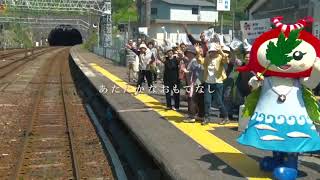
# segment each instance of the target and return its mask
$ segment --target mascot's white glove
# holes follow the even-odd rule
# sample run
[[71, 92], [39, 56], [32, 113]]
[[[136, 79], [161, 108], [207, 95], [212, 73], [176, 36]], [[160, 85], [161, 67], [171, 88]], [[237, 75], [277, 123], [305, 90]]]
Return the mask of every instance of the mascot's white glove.
[[254, 76], [249, 80], [248, 85], [252, 87], [252, 90], [254, 90], [260, 87], [261, 85], [262, 87], [262, 84], [263, 80], [259, 80], [256, 76]]
[[318, 57], [316, 57], [316, 61], [315, 59], [312, 69], [312, 73], [311, 71], [310, 77], [304, 78], [301, 79], [302, 84], [303, 84], [307, 87], [311, 89], [313, 89], [319, 84], [320, 80], [320, 58]]

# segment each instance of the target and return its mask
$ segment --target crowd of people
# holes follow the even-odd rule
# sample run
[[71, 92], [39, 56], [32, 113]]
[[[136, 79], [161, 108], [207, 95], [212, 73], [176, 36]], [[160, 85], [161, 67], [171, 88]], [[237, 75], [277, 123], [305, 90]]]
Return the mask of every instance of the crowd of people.
[[[196, 40], [188, 31], [185, 25], [185, 31], [191, 44], [179, 43], [169, 43], [166, 39], [163, 46], [155, 45], [154, 41], [145, 42], [140, 38], [134, 43], [131, 39], [126, 46], [128, 54], [134, 53], [136, 58], [132, 58], [128, 62], [130, 69], [136, 61], [137, 63], [135, 70], [136, 74], [137, 87], [136, 96], [140, 93], [139, 89], [142, 87], [142, 83], [146, 81], [151, 90], [161, 77], [164, 85], [167, 89], [165, 92], [167, 109], [175, 110], [179, 110], [180, 106], [180, 91], [183, 87], [188, 105], [188, 109], [189, 117], [184, 121], [192, 123], [199, 119], [203, 125], [210, 123], [210, 113], [211, 107], [215, 107], [219, 108], [221, 117], [219, 124], [227, 124], [232, 116], [234, 110], [239, 109], [239, 106], [244, 103], [244, 99], [251, 92], [251, 88], [247, 83], [254, 74], [247, 72], [238, 73], [236, 70], [237, 67], [245, 65], [249, 59], [251, 47], [247, 41], [244, 41], [242, 48], [230, 48], [230, 45], [225, 44], [221, 35], [216, 35], [215, 38], [207, 39], [204, 33], [200, 33], [200, 40]], [[174, 105], [172, 105], [172, 97], [174, 101]]]

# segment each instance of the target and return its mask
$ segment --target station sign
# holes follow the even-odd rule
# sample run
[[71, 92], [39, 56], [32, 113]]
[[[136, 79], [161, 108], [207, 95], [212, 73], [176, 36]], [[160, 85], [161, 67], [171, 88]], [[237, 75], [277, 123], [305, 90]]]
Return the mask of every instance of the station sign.
[[231, 1], [232, 0], [217, 0], [217, 11], [230, 11]]
[[112, 18], [110, 14], [108, 16], [108, 14], [104, 16], [101, 16], [100, 19], [101, 33], [103, 37], [102, 40], [103, 47], [107, 48], [108, 47], [112, 47]]
[[110, 11], [112, 10], [111, 6], [111, 2], [106, 2], [106, 9], [104, 13], [109, 15], [113, 12]]
[[254, 20], [248, 21], [240, 21], [241, 31], [244, 39], [249, 39], [247, 40], [251, 43], [259, 36], [270, 29], [271, 27], [270, 20], [269, 18], [265, 18], [265, 19]]
[[148, 34], [148, 27], [140, 27], [138, 28], [139, 34], [142, 34], [147, 36]]
[[313, 31], [313, 35], [317, 37], [319, 40], [320, 38], [320, 22], [319, 21], [315, 21], [313, 24], [313, 29], [312, 27]]

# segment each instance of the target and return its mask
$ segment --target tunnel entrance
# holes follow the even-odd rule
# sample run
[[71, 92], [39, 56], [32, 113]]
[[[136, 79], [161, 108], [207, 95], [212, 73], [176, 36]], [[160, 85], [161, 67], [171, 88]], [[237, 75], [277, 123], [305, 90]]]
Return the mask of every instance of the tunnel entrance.
[[48, 42], [50, 46], [72, 46], [77, 44], [81, 44], [83, 42], [82, 39], [81, 33], [76, 29], [70, 25], [59, 25], [49, 33]]

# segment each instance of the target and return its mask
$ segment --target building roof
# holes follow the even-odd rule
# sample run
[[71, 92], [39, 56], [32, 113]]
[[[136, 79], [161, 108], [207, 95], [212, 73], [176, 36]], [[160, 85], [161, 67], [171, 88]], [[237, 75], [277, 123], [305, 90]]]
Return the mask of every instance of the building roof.
[[209, 2], [205, 0], [162, 0], [162, 1], [167, 3], [170, 4], [185, 5], [201, 6], [212, 7], [216, 7], [216, 4], [215, 4], [211, 2]]

